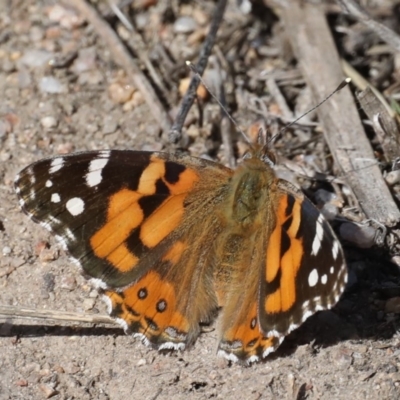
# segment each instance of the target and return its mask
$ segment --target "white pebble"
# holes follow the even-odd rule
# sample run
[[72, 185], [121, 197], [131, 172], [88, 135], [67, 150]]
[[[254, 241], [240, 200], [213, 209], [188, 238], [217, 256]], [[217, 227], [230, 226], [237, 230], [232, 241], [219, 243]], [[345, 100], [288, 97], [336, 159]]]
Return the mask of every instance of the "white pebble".
[[41, 67], [46, 65], [54, 56], [52, 53], [42, 50], [37, 50], [33, 49], [25, 52], [23, 56], [21, 57], [20, 62], [26, 66], [33, 68]]
[[8, 255], [10, 254], [12, 250], [11, 249], [9, 246], [4, 246], [6, 247], [3, 247], [2, 251], [3, 255]]
[[63, 85], [57, 78], [50, 76], [46, 76], [48, 77], [42, 77], [39, 83], [39, 88], [41, 92], [46, 93], [50, 93], [54, 94], [59, 93], [63, 93], [67, 91], [65, 85]]
[[47, 117], [43, 117], [40, 121], [42, 126], [46, 129], [51, 129], [57, 127], [58, 123], [57, 119], [55, 117], [51, 116], [45, 116]]
[[137, 362], [137, 366], [142, 366], [147, 364], [146, 360], [142, 358], [143, 359], [141, 359]]
[[196, 30], [197, 29], [197, 25], [196, 21], [192, 18], [188, 16], [184, 16], [177, 19], [174, 24], [174, 32], [177, 33], [190, 33]]

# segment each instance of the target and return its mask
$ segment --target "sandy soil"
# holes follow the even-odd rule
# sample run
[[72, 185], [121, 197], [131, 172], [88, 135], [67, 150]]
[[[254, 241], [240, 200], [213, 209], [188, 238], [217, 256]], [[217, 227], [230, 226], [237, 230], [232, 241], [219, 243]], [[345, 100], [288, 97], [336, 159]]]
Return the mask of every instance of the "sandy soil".
[[[351, 275], [350, 287], [335, 309], [317, 314], [289, 336], [279, 350], [264, 362], [248, 367], [232, 364], [216, 357], [216, 333], [213, 325], [202, 333], [192, 350], [181, 353], [158, 353], [123, 333], [121, 329], [97, 326], [58, 325], [26, 320], [0, 318], [0, 399], [160, 399], [344, 399], [400, 399], [400, 342], [396, 329], [399, 325], [398, 315], [384, 313], [384, 307], [389, 289], [398, 290], [398, 278], [389, 263], [377, 251], [359, 252], [354, 249], [346, 249]], [[96, 290], [91, 288], [49, 233], [33, 223], [20, 212], [12, 183], [19, 170], [42, 157], [77, 150], [114, 148], [159, 149], [158, 128], [146, 105], [139, 100], [127, 111], [110, 97], [110, 84], [123, 79], [110, 54], [88, 25], [72, 21], [73, 27], [62, 25], [51, 12], [54, 8], [53, 1], [27, 1], [0, 2], [0, 290], [0, 304], [86, 313], [104, 313], [105, 308]], [[70, 51], [78, 51], [78, 58], [58, 69], [48, 68], [46, 57], [65, 56]], [[199, 135], [192, 144], [192, 153], [202, 154], [207, 148], [207, 140]], [[55, 89], [58, 93], [48, 93], [49, 85], [42, 77], [56, 77]], [[238, 11], [230, 4], [230, 16]], [[213, 5], [205, 1], [209, 12]], [[42, 250], [46, 242], [50, 247]]]

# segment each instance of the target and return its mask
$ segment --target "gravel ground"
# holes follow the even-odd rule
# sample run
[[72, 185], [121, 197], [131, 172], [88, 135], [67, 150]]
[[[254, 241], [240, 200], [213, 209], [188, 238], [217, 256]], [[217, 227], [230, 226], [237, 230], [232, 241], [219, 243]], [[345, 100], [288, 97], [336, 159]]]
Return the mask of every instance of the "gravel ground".
[[[346, 249], [351, 275], [350, 287], [334, 310], [319, 313], [290, 335], [276, 353], [264, 362], [247, 367], [232, 364], [216, 357], [216, 326], [207, 327], [191, 350], [180, 353], [159, 353], [146, 347], [119, 329], [97, 326], [44, 324], [36, 321], [0, 318], [0, 399], [187, 399], [221, 398], [226, 399], [400, 399], [400, 341], [395, 329], [399, 326], [398, 315], [384, 312], [388, 294], [381, 288], [397, 288], [397, 277], [383, 256], [371, 250], [360, 253], [354, 249]], [[31, 222], [20, 211], [12, 186], [14, 176], [26, 165], [43, 157], [78, 150], [120, 148], [160, 150], [159, 129], [139, 93], [132, 94], [122, 70], [117, 67], [108, 51], [94, 32], [75, 12], [61, 9], [51, 1], [26, 1], [0, 2], [0, 201], [0, 304], [83, 313], [105, 313], [105, 308], [95, 289], [91, 288], [49, 233]], [[207, 141], [201, 134], [192, 136], [191, 153], [201, 155], [207, 151]], [[60, 68], [50, 68], [47, 62], [55, 57], [66, 56], [76, 51], [73, 59]], [[157, 18], [156, 9], [143, 11], [142, 18]], [[191, 29], [190, 22], [183, 20], [183, 29]], [[212, 10], [212, 2], [204, 2], [207, 10]], [[234, 15], [235, 7], [231, 3], [229, 13]]]

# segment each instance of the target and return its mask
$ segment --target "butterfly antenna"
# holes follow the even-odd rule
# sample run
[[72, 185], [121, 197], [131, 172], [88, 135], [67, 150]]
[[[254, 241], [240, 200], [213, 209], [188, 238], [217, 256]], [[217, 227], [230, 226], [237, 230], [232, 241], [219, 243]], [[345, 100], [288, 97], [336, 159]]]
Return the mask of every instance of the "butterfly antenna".
[[186, 64], [191, 70], [198, 78], [203, 85], [213, 98], [214, 98], [225, 114], [233, 124], [237, 130], [241, 133], [245, 140], [250, 144], [251, 142], [249, 138], [245, 133], [239, 126], [234, 119], [230, 114], [226, 108], [213, 92], [207, 85], [204, 81], [200, 74], [198, 72], [195, 66], [192, 62], [186, 60]]
[[284, 133], [287, 129], [293, 125], [302, 118], [310, 113], [319, 107], [336, 93], [342, 89], [346, 86], [351, 82], [351, 78], [345, 78], [332, 93], [331, 93], [324, 99], [315, 106], [288, 124], [279, 131], [276, 135], [271, 138], [269, 142], [271, 143], [278, 137]]

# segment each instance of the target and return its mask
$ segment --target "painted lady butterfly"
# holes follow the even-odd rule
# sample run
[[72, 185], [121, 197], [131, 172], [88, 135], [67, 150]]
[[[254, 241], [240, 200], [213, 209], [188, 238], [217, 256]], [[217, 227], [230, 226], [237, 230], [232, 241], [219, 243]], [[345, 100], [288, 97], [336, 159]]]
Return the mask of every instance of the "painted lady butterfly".
[[102, 289], [111, 313], [124, 328], [158, 349], [183, 349], [194, 342], [200, 331], [199, 323], [210, 321], [220, 306], [219, 353], [232, 361], [242, 360], [250, 363], [265, 357], [277, 348], [286, 335], [301, 324], [316, 311], [331, 308], [338, 300], [347, 282], [347, 271], [341, 246], [328, 223], [311, 202], [287, 182], [278, 179], [273, 172], [273, 157], [266, 144], [254, 144], [235, 171], [213, 162], [188, 156], [154, 152], [112, 150], [80, 153], [45, 159], [26, 167], [15, 179], [15, 188], [22, 208], [29, 217], [54, 233], [87, 275]]

